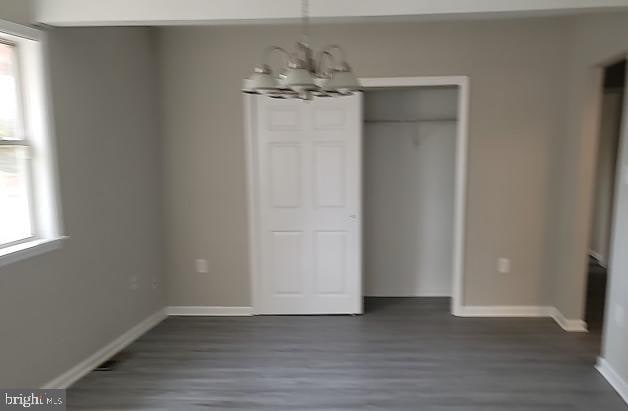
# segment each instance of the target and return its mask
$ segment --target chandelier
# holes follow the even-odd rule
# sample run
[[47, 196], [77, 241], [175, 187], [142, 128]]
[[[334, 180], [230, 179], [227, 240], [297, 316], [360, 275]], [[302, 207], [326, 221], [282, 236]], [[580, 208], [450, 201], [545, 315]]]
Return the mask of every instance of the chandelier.
[[[268, 46], [262, 54], [261, 65], [255, 67], [253, 74], [245, 81], [244, 93], [264, 95], [275, 98], [296, 98], [304, 100], [311, 100], [314, 96], [321, 97], [331, 97], [349, 95], [361, 89], [360, 84], [346, 60], [346, 56], [342, 48], [337, 45], [328, 45], [315, 54], [309, 44], [309, 19], [308, 0], [302, 0], [302, 40], [296, 43], [296, 50], [290, 53], [278, 46]], [[276, 77], [268, 63], [272, 53], [279, 53], [283, 58], [284, 66]]]

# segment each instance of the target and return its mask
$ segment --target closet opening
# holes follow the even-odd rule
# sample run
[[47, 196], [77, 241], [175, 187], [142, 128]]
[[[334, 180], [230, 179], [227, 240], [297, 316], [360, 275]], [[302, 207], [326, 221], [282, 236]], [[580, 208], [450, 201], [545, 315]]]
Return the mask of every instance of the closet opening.
[[278, 315], [361, 314], [367, 309], [405, 302], [411, 306], [429, 304], [450, 305], [451, 315], [467, 316], [464, 298], [464, 266], [469, 78], [462, 76], [437, 77], [361, 78], [365, 92], [337, 99], [316, 98], [306, 103], [289, 99], [269, 99], [262, 96], [247, 96], [247, 172], [251, 249], [250, 255], [254, 313]]
[[364, 229], [363, 248], [365, 313], [382, 310], [389, 306], [403, 304], [408, 310], [431, 305], [450, 305], [454, 291], [456, 264], [462, 262], [457, 259], [456, 219], [457, 211], [456, 203], [461, 194], [457, 192], [458, 148], [458, 134], [460, 130], [460, 87], [453, 85], [402, 87], [366, 90], [364, 97], [363, 183]]

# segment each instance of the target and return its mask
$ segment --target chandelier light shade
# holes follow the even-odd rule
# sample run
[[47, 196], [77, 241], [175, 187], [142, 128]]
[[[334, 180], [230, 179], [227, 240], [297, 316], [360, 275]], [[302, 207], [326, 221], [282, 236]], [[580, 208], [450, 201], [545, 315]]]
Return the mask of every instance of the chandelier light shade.
[[283, 82], [284, 87], [292, 90], [298, 93], [308, 91], [315, 91], [318, 87], [315, 83], [314, 76], [315, 78], [315, 73], [311, 73], [304, 61], [298, 60], [289, 63]]
[[360, 89], [360, 84], [357, 78], [351, 70], [349, 65], [345, 62], [340, 67], [332, 71], [329, 78], [322, 85], [324, 91], [331, 92], [337, 92], [344, 95], [353, 93], [352, 92]]
[[250, 78], [248, 87], [253, 90], [255, 90], [261, 94], [266, 94], [275, 91], [279, 89], [279, 83], [272, 75], [272, 71], [268, 65], [263, 65], [255, 68], [253, 75]]
[[[257, 66], [252, 74], [245, 82], [244, 93], [267, 95], [274, 98], [297, 98], [309, 101], [313, 96], [330, 97], [348, 95], [361, 90], [360, 83], [347, 62], [344, 50], [337, 45], [329, 45], [315, 55], [308, 42], [307, 34], [309, 25], [308, 8], [308, 0], [302, 0], [303, 12], [303, 40], [296, 43], [296, 51], [290, 53], [280, 47], [272, 46], [265, 49], [262, 55], [261, 65]], [[274, 52], [280, 53], [284, 58], [284, 65], [282, 71], [275, 75], [269, 65], [268, 61]]]

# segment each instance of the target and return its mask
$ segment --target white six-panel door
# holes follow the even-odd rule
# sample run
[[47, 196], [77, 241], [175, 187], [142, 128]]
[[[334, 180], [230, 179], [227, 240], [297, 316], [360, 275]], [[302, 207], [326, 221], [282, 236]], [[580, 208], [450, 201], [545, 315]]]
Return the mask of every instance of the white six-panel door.
[[251, 136], [249, 161], [253, 171], [251, 181], [255, 199], [252, 214], [256, 227], [253, 247], [257, 250], [256, 312], [260, 314], [341, 314], [362, 313], [361, 249], [361, 139], [362, 111], [361, 94], [337, 98], [316, 98], [312, 101], [288, 100], [254, 97], [251, 106]]

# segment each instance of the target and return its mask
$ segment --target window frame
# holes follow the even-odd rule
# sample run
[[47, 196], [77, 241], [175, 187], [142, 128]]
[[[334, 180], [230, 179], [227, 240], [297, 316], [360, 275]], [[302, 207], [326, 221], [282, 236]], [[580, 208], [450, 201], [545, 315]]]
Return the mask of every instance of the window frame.
[[45, 32], [26, 26], [0, 20], [0, 42], [14, 47], [14, 74], [16, 81], [16, 102], [17, 106], [15, 139], [0, 139], [0, 146], [10, 146], [23, 147], [25, 151], [27, 191], [32, 236], [0, 245], [0, 267], [4, 265], [59, 248], [67, 237], [63, 235], [59, 198], [55, 140], [49, 112], [50, 102], [47, 73], [46, 38]]
[[24, 99], [21, 53], [21, 49], [18, 43], [4, 39], [0, 34], [0, 43], [13, 48], [12, 53], [13, 60], [12, 65], [13, 76], [15, 80], [16, 86], [15, 96], [16, 100], [16, 124], [15, 135], [10, 139], [4, 139], [0, 138], [0, 147], [18, 147], [25, 150], [26, 159], [26, 191], [29, 211], [30, 236], [5, 243], [0, 243], [0, 250], [17, 245], [38, 240], [40, 236], [39, 232], [37, 214], [34, 209], [37, 207], [34, 191], [34, 186], [32, 148], [30, 141], [26, 118]]

